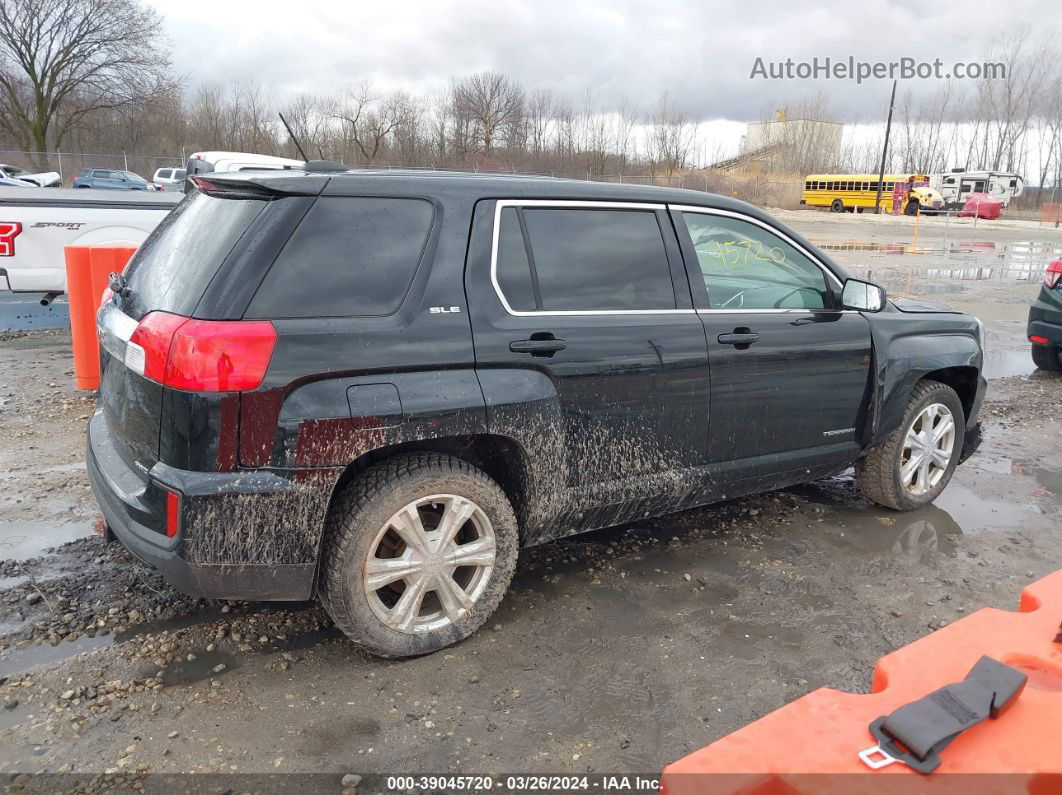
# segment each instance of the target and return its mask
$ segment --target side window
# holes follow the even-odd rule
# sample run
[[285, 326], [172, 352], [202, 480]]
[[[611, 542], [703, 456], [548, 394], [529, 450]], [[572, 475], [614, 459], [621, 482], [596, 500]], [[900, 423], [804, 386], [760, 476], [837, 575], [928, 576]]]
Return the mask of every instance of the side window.
[[501, 213], [499, 232], [496, 273], [499, 287], [511, 308], [518, 311], [533, 311], [541, 307], [541, 299], [536, 299], [525, 241], [517, 209], [512, 207], [504, 207]]
[[698, 213], [683, 213], [682, 217], [694, 247], [712, 309], [822, 309], [830, 306], [826, 278], [822, 269], [791, 245], [770, 231], [754, 223], [726, 216]]
[[499, 285], [511, 308], [553, 311], [627, 311], [676, 309], [675, 295], [661, 231], [654, 210], [644, 210], [545, 207], [503, 208], [499, 231], [497, 273]]
[[321, 197], [315, 203], [284, 246], [252, 300], [245, 316], [251, 318], [282, 318], [380, 316], [395, 313], [409, 289], [421, 258], [434, 217], [434, 209], [428, 201], [416, 199]]

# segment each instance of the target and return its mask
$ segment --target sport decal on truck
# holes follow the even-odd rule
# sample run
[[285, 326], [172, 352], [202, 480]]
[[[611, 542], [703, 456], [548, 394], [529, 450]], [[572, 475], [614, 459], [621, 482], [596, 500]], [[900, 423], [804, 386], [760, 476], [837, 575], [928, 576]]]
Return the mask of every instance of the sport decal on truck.
[[48, 222], [40, 221], [33, 224], [31, 228], [57, 228], [66, 229], [72, 231], [78, 231], [81, 227], [85, 225], [85, 222]]

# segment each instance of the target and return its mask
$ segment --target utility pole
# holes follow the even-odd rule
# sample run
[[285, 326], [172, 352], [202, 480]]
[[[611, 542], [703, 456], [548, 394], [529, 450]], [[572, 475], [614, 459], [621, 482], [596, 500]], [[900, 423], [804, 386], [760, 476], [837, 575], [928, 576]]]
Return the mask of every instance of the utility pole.
[[897, 80], [894, 80], [891, 95], [883, 148], [879, 171], [879, 179], [877, 185], [875, 212], [880, 214], [881, 210], [881, 198], [886, 161], [887, 156], [895, 96], [897, 84]]

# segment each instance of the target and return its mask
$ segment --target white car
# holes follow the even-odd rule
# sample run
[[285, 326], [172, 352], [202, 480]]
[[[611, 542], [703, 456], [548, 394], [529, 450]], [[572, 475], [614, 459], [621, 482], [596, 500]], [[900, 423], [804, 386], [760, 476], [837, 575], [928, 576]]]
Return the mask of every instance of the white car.
[[165, 191], [168, 186], [183, 183], [186, 176], [186, 172], [184, 168], [168, 167], [156, 169], [151, 181]]
[[59, 185], [62, 180], [58, 172], [51, 172], [31, 173], [19, 167], [7, 164], [0, 164], [0, 179], [5, 181], [0, 184], [11, 185], [6, 180], [11, 180], [16, 184], [23, 184], [33, 187], [46, 187]]

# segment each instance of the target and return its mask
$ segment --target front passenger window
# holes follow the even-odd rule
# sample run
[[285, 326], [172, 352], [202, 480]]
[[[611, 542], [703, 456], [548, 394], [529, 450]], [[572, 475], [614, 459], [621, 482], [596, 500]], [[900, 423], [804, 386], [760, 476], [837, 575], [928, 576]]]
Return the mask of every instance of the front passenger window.
[[830, 306], [827, 283], [823, 270], [797, 249], [770, 231], [748, 221], [721, 215], [685, 212], [682, 216], [696, 252], [711, 309], [823, 309]]

